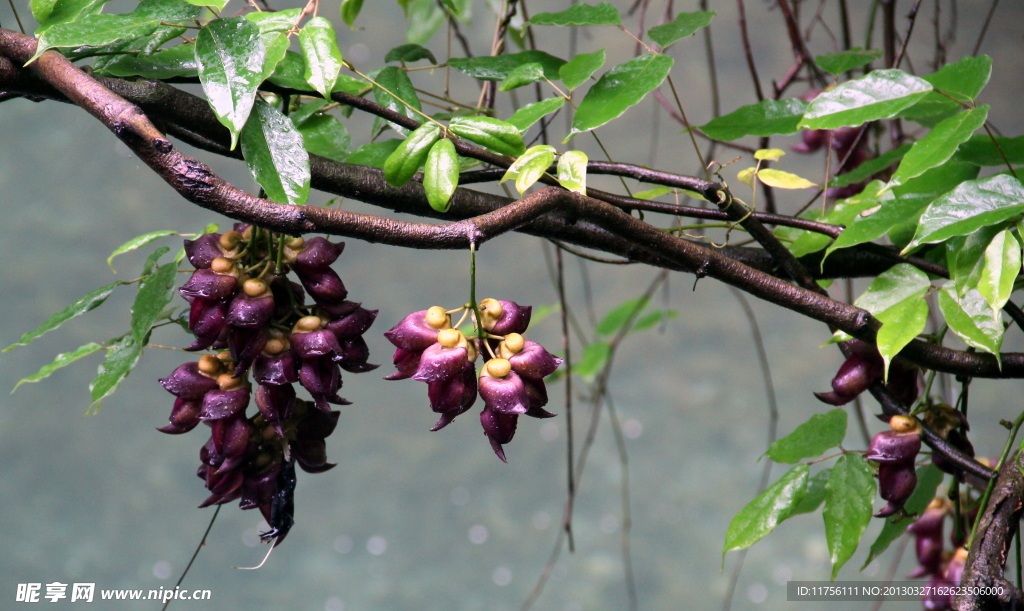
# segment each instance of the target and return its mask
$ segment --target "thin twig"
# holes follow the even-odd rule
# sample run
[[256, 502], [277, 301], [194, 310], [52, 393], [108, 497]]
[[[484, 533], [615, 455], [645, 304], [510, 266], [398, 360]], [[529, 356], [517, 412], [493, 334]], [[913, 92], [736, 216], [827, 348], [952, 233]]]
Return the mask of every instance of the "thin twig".
[[[201, 549], [205, 546], [207, 538], [211, 530], [213, 525], [219, 514], [219, 512], [223, 505], [218, 504], [202, 537], [191, 558], [175, 585], [175, 590], [181, 585], [197, 557]], [[164, 604], [161, 611], [166, 611], [172, 599], [168, 599]]]

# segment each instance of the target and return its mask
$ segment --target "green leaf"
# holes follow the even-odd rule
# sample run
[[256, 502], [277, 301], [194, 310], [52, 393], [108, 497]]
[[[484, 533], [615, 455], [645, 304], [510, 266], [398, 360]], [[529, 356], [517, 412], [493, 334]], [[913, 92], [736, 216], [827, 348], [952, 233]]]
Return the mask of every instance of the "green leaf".
[[1002, 309], [1008, 300], [1013, 290], [1014, 283], [1021, 270], [1021, 246], [1010, 229], [1006, 229], [994, 236], [984, 253], [984, 262], [977, 287], [979, 292], [990, 305], [994, 313]]
[[310, 117], [298, 125], [298, 130], [301, 135], [306, 149], [309, 153], [318, 155], [344, 163], [350, 152], [350, 136], [344, 124], [336, 116], [325, 114], [318, 114]]
[[559, 78], [559, 69], [567, 62], [542, 51], [529, 50], [514, 54], [495, 56], [486, 56], [467, 58], [451, 58], [447, 64], [454, 69], [481, 80], [496, 81], [502, 81], [516, 68], [528, 63], [541, 63], [546, 79], [555, 80]]
[[749, 547], [771, 532], [776, 526], [793, 514], [795, 509], [806, 493], [809, 476], [809, 467], [805, 464], [797, 464], [778, 480], [744, 507], [732, 520], [728, 528], [722, 554], [731, 550], [742, 549]]
[[449, 129], [457, 135], [501, 154], [512, 156], [522, 155], [526, 149], [521, 132], [517, 126], [511, 123], [488, 117], [461, 117], [450, 120]]
[[540, 63], [533, 62], [519, 66], [510, 72], [508, 76], [503, 80], [499, 86], [499, 91], [509, 91], [544, 79], [544, 75], [543, 68]]
[[[876, 158], [868, 160], [852, 170], [836, 177], [829, 183], [829, 187], [841, 187], [861, 182], [884, 170], [888, 169], [892, 164], [902, 159], [913, 143], [906, 143], [894, 149], [890, 150]], [[873, 192], [879, 191], [880, 187]]]
[[99, 403], [106, 397], [113, 393], [122, 380], [128, 375], [138, 362], [146, 342], [137, 340], [133, 335], [127, 334], [116, 342], [108, 351], [104, 362], [99, 366], [97, 374], [89, 386], [92, 401], [86, 415], [98, 411]]
[[848, 71], [868, 64], [881, 57], [884, 53], [880, 50], [866, 50], [861, 47], [856, 47], [846, 51], [816, 56], [815, 61], [820, 68], [834, 76], [838, 76]]
[[41, 35], [52, 26], [76, 21], [84, 17], [99, 14], [108, 0], [52, 0], [41, 2], [33, 0], [30, 4], [31, 11], [41, 25], [36, 31], [37, 36]]
[[650, 28], [648, 32], [648, 37], [664, 48], [683, 38], [689, 37], [699, 29], [708, 26], [717, 14], [713, 11], [680, 12], [671, 22]]
[[535, 26], [582, 26], [621, 25], [621, 18], [617, 9], [611, 4], [604, 2], [597, 5], [590, 5], [580, 2], [573, 5], [567, 9], [556, 13], [544, 12], [533, 16], [527, 24]]
[[431, 51], [420, 45], [416, 44], [404, 44], [392, 49], [385, 55], [385, 63], [396, 61], [406, 63], [410, 63], [418, 61], [422, 59], [429, 59], [432, 64], [437, 64], [437, 60]]
[[836, 447], [841, 444], [845, 436], [847, 427], [847, 415], [844, 409], [836, 409], [824, 414], [815, 414], [806, 422], [800, 425], [789, 435], [772, 443], [766, 453], [771, 460], [781, 463], [795, 463], [805, 458], [811, 458], [819, 456], [827, 450]]
[[186, 43], [169, 49], [160, 50], [152, 54], [131, 54], [120, 56], [104, 65], [103, 72], [115, 76], [139, 76], [155, 79], [164, 79], [178, 77], [198, 77], [198, 65], [196, 61], [194, 47]]
[[866, 122], [888, 118], [917, 102], [932, 89], [931, 83], [896, 69], [874, 70], [860, 79], [848, 81], [819, 95], [809, 104], [799, 127], [811, 129], [831, 129], [850, 126], [858, 126]]
[[450, 205], [450, 199], [458, 185], [460, 167], [459, 159], [452, 141], [448, 139], [442, 139], [434, 143], [428, 154], [424, 169], [424, 178], [423, 182], [429, 204], [435, 211], [446, 213]]
[[515, 185], [520, 195], [536, 182], [547, 170], [553, 162], [555, 150], [551, 145], [537, 145], [527, 150], [507, 169], [500, 182], [511, 179], [515, 179]]
[[611, 353], [611, 345], [603, 341], [594, 341], [587, 345], [584, 349], [580, 362], [573, 367], [573, 372], [585, 379], [593, 379], [604, 367]]
[[561, 156], [557, 168], [557, 179], [560, 185], [568, 190], [576, 192], [586, 196], [586, 179], [588, 158], [586, 154], [581, 151], [568, 151]]
[[[909, 514], [921, 514], [936, 495], [937, 488], [942, 482], [944, 475], [934, 464], [928, 464], [916, 470], [917, 485], [904, 507]], [[905, 533], [910, 521], [900, 515], [885, 519], [885, 524], [873, 544], [861, 570], [865, 568], [885, 551], [891, 543]]]
[[950, 329], [968, 345], [992, 354], [1001, 360], [999, 353], [1004, 334], [1004, 327], [1000, 313], [994, 311], [984, 297], [975, 289], [968, 290], [963, 296], [958, 296], [954, 282], [949, 280], [938, 294], [938, 304]]
[[649, 313], [637, 319], [631, 329], [631, 332], [640, 332], [648, 329], [656, 325], [679, 317], [679, 313], [674, 310], [668, 310], [663, 309]]
[[156, 249], [152, 252], [149, 255], [144, 262], [141, 270], [140, 277], [149, 276], [157, 266], [160, 259], [170, 250], [169, 247], [164, 246]]
[[402, 142], [388, 158], [384, 165], [384, 179], [392, 186], [399, 187], [409, 182], [413, 176], [424, 163], [432, 146], [440, 138], [440, 131], [436, 123], [425, 123], [411, 133], [406, 140]]
[[561, 97], [550, 98], [526, 105], [518, 109], [508, 118], [507, 122], [515, 127], [523, 134], [535, 123], [545, 116], [562, 108], [566, 100]]
[[663, 195], [674, 192], [671, 187], [658, 187], [647, 190], [634, 193], [632, 198], [646, 200], [652, 200]]
[[93, 353], [103, 349], [102, 345], [91, 342], [78, 348], [71, 352], [58, 354], [52, 362], [40, 368], [36, 373], [22, 379], [18, 382], [12, 391], [12, 394], [22, 383], [32, 383], [37, 382], [50, 376], [53, 372]]
[[672, 68], [673, 59], [666, 55], [646, 54], [614, 67], [603, 75], [596, 84], [591, 87], [576, 110], [571, 131], [564, 141], [568, 141], [576, 134], [594, 129], [622, 115], [626, 110], [639, 102], [651, 91], [657, 88], [664, 80]]
[[875, 315], [882, 325], [877, 334], [876, 343], [884, 362], [886, 380], [890, 361], [912, 340], [924, 330], [927, 320], [928, 310], [928, 302], [924, 299], [925, 291], [921, 292]]
[[762, 182], [772, 187], [786, 189], [801, 189], [805, 188], [816, 187], [817, 185], [797, 175], [787, 172], [770, 168], [765, 168], [757, 172], [758, 179]]
[[24, 65], [30, 64], [44, 52], [51, 48], [89, 47], [95, 48], [119, 42], [132, 40], [152, 33], [161, 24], [158, 19], [129, 15], [91, 15], [72, 22], [54, 25], [46, 30], [39, 38], [35, 54]]
[[699, 128], [710, 138], [723, 141], [732, 141], [748, 135], [763, 136], [792, 134], [798, 131], [798, 125], [807, 107], [807, 103], [798, 99], [787, 99], [783, 100], [766, 100], [752, 105], [744, 106], [728, 114], [714, 119]]
[[133, 304], [131, 325], [133, 337], [140, 343], [145, 343], [153, 325], [173, 298], [178, 264], [173, 262], [160, 266], [157, 270], [142, 281]]
[[940, 122], [924, 137], [916, 142], [906, 154], [897, 170], [890, 180], [887, 188], [902, 184], [908, 180], [922, 174], [927, 170], [942, 164], [951, 158], [960, 144], [964, 142], [986, 122], [989, 106], [981, 106], [950, 117]]
[[285, 55], [276, 65], [274, 71], [268, 79], [272, 83], [278, 86], [301, 91], [308, 91], [309, 86], [304, 77], [305, 67], [305, 62], [301, 55], [292, 51], [286, 51]]
[[261, 81], [265, 52], [258, 27], [250, 21], [240, 17], [215, 19], [200, 31], [196, 40], [196, 58], [199, 68], [199, 77], [208, 100], [218, 119], [231, 133], [231, 150], [236, 147], [239, 132], [245, 125], [254, 102], [257, 88]]
[[945, 242], [947, 254], [947, 266], [957, 289], [958, 296], [963, 297], [969, 289], [977, 289], [985, 262], [985, 252], [992, 240], [999, 232], [1012, 225], [1009, 221], [993, 225], [986, 226], [966, 236], [955, 237]]
[[597, 70], [603, 66], [605, 62], [605, 50], [603, 48], [595, 52], [577, 55], [564, 64], [559, 70], [560, 79], [569, 90], [573, 90], [588, 80], [593, 74]]
[[[421, 110], [421, 105], [414, 87], [406, 72], [395, 66], [388, 66], [379, 71], [375, 80], [378, 85], [373, 88], [375, 99], [378, 104], [405, 116], [419, 120], [419, 115], [415, 112]], [[394, 130], [403, 135], [408, 135], [411, 131], [393, 123], [389, 123]]]
[[975, 57], [966, 57], [956, 62], [944, 66], [936, 72], [922, 78], [933, 85], [935, 89], [962, 101], [972, 101], [976, 99], [987, 83], [991, 75], [992, 57], [982, 55]]
[[117, 281], [88, 293], [70, 305], [50, 317], [34, 330], [26, 333], [16, 342], [2, 351], [7, 352], [20, 345], [27, 345], [47, 332], [56, 329], [66, 322], [98, 307], [106, 300], [116, 287], [125, 283]]
[[443, 9], [436, 4], [435, 0], [412, 0], [406, 3], [407, 9], [407, 20], [406, 43], [415, 44], [426, 44], [445, 21], [446, 15]]
[[600, 335], [611, 335], [618, 332], [629, 320], [639, 315], [646, 307], [649, 302], [649, 298], [643, 297], [630, 299], [625, 301], [604, 316], [595, 329], [595, 332]]
[[872, 517], [872, 505], [876, 490], [872, 469], [860, 454], [848, 453], [839, 458], [833, 468], [826, 487], [825, 504], [823, 511], [826, 537], [833, 567], [831, 577], [834, 581], [842, 565], [852, 556]]
[[328, 20], [322, 17], [314, 17], [304, 25], [299, 34], [299, 43], [305, 62], [304, 79], [327, 100], [328, 100], [342, 66], [342, 55], [338, 47], [336, 36], [333, 26]]
[[875, 278], [869, 285], [866, 291], [854, 302], [855, 306], [862, 308], [876, 315], [913, 297], [929, 288], [930, 284], [926, 274], [909, 264], [904, 263], [892, 267]]
[[825, 498], [825, 487], [831, 474], [831, 468], [819, 472], [809, 479], [806, 491], [803, 497], [800, 501], [794, 508], [791, 515], [797, 515], [816, 511], [822, 504]]
[[260, 100], [256, 103], [255, 109], [241, 133], [241, 144], [243, 156], [255, 180], [262, 186], [268, 197], [273, 201], [295, 205], [303, 205], [308, 198], [310, 181], [310, 170], [308, 154], [304, 147], [303, 137], [289, 118], [272, 106]]
[[954, 158], [960, 160], [980, 166], [1004, 166], [1007, 162], [1017, 165], [1024, 164], [1024, 136], [1012, 138], [998, 137], [993, 138], [985, 134], [979, 134], [974, 136], [967, 141], [960, 145]]
[[277, 33], [288, 32], [295, 26], [301, 15], [301, 8], [290, 9], [274, 11], [258, 11], [247, 13], [244, 17], [257, 25], [262, 33]]
[[344, 23], [351, 29], [355, 29], [354, 22], [358, 16], [363, 6], [363, 0], [342, 0], [340, 7], [340, 15]]
[[172, 235], [176, 235], [177, 231], [163, 230], [144, 234], [136, 237], [126, 242], [113, 251], [113, 253], [108, 257], [107, 262], [111, 270], [116, 272], [112, 264], [113, 259], [118, 256], [141, 248], [159, 239]]
[[965, 181], [950, 192], [934, 200], [922, 214], [916, 234], [907, 247], [903, 249], [904, 253], [921, 244], [940, 242], [951, 237], [969, 234], [982, 227], [1013, 218], [1024, 212], [1024, 186], [1016, 178], [1006, 175], [997, 175], [987, 178]]
[[219, 11], [227, 4], [228, 0], [184, 0], [187, 2], [194, 5], [199, 6], [208, 6], [213, 8]]
[[386, 161], [402, 143], [404, 140], [396, 139], [391, 139], [367, 144], [356, 149], [345, 161], [347, 163], [383, 169]]

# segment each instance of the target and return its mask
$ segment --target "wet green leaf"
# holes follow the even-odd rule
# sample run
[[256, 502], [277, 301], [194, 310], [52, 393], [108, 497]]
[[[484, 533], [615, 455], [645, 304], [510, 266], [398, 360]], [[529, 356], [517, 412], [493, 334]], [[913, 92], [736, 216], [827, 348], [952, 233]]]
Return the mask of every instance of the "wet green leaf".
[[551, 80], [557, 80], [559, 76], [559, 70], [566, 62], [545, 52], [532, 50], [518, 53], [496, 56], [486, 56], [467, 58], [451, 58], [447, 64], [454, 69], [481, 80], [500, 81], [505, 79], [515, 69], [527, 63], [540, 63], [546, 77]]
[[424, 163], [432, 146], [440, 137], [439, 127], [434, 123], [425, 123], [410, 134], [394, 151], [384, 163], [384, 178], [391, 186], [400, 187], [407, 183]]
[[196, 58], [199, 68], [199, 77], [208, 100], [218, 119], [231, 132], [231, 150], [236, 146], [239, 133], [245, 124], [254, 103], [257, 88], [261, 81], [265, 52], [258, 27], [252, 22], [240, 17], [215, 19], [200, 31], [196, 40]]
[[84, 17], [99, 14], [108, 0], [45, 0], [41, 2], [33, 0], [30, 3], [31, 12], [40, 24], [36, 32], [37, 37], [41, 35], [52, 26], [76, 21]]
[[1009, 222], [986, 226], [966, 236], [959, 236], [946, 241], [947, 265], [951, 276], [957, 288], [958, 295], [962, 297], [968, 290], [977, 288], [985, 262], [985, 253], [993, 238], [1004, 229], [1013, 224]]
[[562, 108], [565, 103], [565, 99], [561, 97], [550, 98], [526, 105], [518, 109], [508, 118], [507, 122], [513, 125], [523, 134], [535, 123], [545, 116]]
[[[890, 150], [876, 158], [871, 159], [867, 161], [850, 171], [835, 177], [829, 184], [830, 187], [841, 187], [861, 182], [882, 171], [887, 169], [902, 158], [911, 147], [913, 143], [906, 143], [894, 149]], [[882, 187], [880, 187], [873, 192], [876, 192]]]
[[276, 65], [274, 71], [268, 79], [272, 83], [279, 86], [300, 91], [309, 91], [309, 85], [304, 78], [305, 62], [301, 55], [292, 51], [286, 51], [285, 55]]
[[699, 128], [710, 138], [723, 141], [732, 141], [748, 135], [763, 136], [792, 134], [798, 131], [797, 125], [800, 121], [808, 103], [798, 99], [785, 99], [783, 100], [766, 100], [752, 105], [744, 106], [726, 115], [716, 118]]
[[106, 300], [116, 287], [125, 283], [117, 281], [88, 293], [67, 307], [54, 314], [35, 329], [22, 335], [18, 341], [4, 349], [3, 352], [7, 352], [20, 345], [26, 345], [49, 331], [56, 329], [66, 322], [99, 306]]
[[658, 187], [634, 193], [632, 198], [646, 200], [652, 200], [663, 195], [674, 192], [671, 187]]
[[661, 25], [652, 27], [648, 31], [648, 37], [662, 47], [666, 47], [683, 38], [689, 37], [699, 29], [708, 26], [717, 14], [713, 11], [680, 12], [672, 21]]
[[176, 231], [165, 230], [148, 233], [138, 236], [126, 242], [113, 251], [107, 260], [108, 265], [112, 271], [115, 271], [112, 262], [114, 258], [122, 254], [134, 251], [147, 245], [159, 239], [172, 235], [176, 235]]
[[272, 106], [260, 100], [256, 104], [241, 134], [241, 144], [243, 156], [254, 178], [263, 188], [270, 200], [295, 205], [303, 205], [308, 198], [310, 181], [309, 157], [304, 145], [303, 137], [289, 118]]
[[13, 389], [12, 394], [22, 383], [35, 383], [48, 377], [57, 370], [98, 351], [103, 349], [102, 345], [96, 343], [90, 342], [70, 352], [58, 354], [51, 363], [45, 365], [35, 373], [20, 380]]
[[345, 162], [350, 152], [350, 135], [344, 124], [336, 116], [325, 114], [311, 116], [297, 126], [308, 152], [341, 162]]
[[213, 8], [219, 11], [223, 9], [226, 4], [227, 4], [228, 0], [184, 0], [187, 2], [194, 5], [199, 6], [208, 6]]
[[551, 145], [537, 145], [528, 149], [507, 169], [500, 182], [511, 179], [515, 180], [516, 189], [521, 195], [541, 177], [553, 163], [555, 150]]
[[162, 257], [169, 252], [170, 248], [165, 246], [156, 249], [148, 255], [146, 259], [143, 263], [139, 278], [151, 275]]
[[406, 63], [412, 63], [423, 59], [427, 59], [433, 64], [437, 64], [437, 60], [431, 51], [420, 45], [416, 44], [404, 44], [390, 50], [385, 57], [385, 62], [392, 62], [396, 61]]
[[854, 302], [855, 306], [865, 309], [876, 315], [913, 297], [929, 288], [930, 284], [926, 274], [909, 264], [904, 263], [894, 266], [874, 279], [869, 285], [866, 291]]
[[987, 178], [965, 181], [950, 192], [934, 200], [922, 214], [917, 231], [912, 241], [903, 249], [904, 253], [921, 244], [940, 242], [951, 237], [969, 234], [983, 227], [1016, 217], [1024, 211], [1024, 186], [1017, 179], [1007, 175], [997, 175]]
[[1000, 232], [993, 237], [986, 249], [983, 257], [984, 261], [980, 275], [977, 288], [979, 292], [991, 306], [994, 313], [1002, 309], [1008, 300], [1013, 289], [1014, 282], [1021, 271], [1021, 246], [1009, 228]]
[[458, 185], [460, 168], [459, 159], [452, 141], [448, 139], [442, 139], [434, 143], [428, 154], [424, 169], [424, 178], [423, 182], [429, 204], [435, 210], [442, 213], [447, 212], [450, 205], [450, 199]]
[[993, 138], [986, 134], [978, 134], [961, 144], [953, 158], [980, 166], [1003, 166], [1008, 162], [1015, 165], [1024, 164], [1024, 136], [1012, 138], [998, 137]]
[[793, 508], [792, 515], [797, 515], [816, 511], [822, 504], [825, 498], [825, 487], [831, 474], [831, 469], [829, 468], [819, 472], [809, 479], [805, 494], [798, 504]]
[[355, 29], [354, 24], [355, 21], [361, 11], [363, 4], [363, 0], [342, 0], [340, 7], [340, 15], [344, 23], [351, 29]]
[[504, 155], [515, 156], [521, 155], [526, 149], [521, 132], [517, 126], [511, 123], [488, 117], [460, 117], [450, 120], [449, 129], [458, 136]]
[[825, 503], [823, 511], [826, 537], [833, 567], [831, 577], [833, 581], [841, 568], [853, 554], [872, 517], [872, 505], [876, 490], [873, 471], [860, 454], [848, 453], [839, 458], [833, 468], [826, 486]]
[[985, 298], [975, 289], [970, 289], [962, 296], [958, 296], [954, 283], [949, 280], [938, 294], [937, 302], [950, 329], [968, 345], [992, 354], [999, 358], [999, 352], [1004, 334], [1004, 327], [1000, 313], [993, 310]]
[[305, 62], [304, 79], [326, 99], [329, 99], [342, 65], [342, 55], [338, 47], [336, 34], [330, 21], [321, 17], [314, 17], [305, 24], [299, 34], [299, 42]]
[[158, 51], [152, 54], [132, 54], [120, 56], [104, 65], [103, 72], [115, 76], [141, 76], [146, 78], [163, 79], [178, 77], [198, 77], [198, 64], [195, 59], [195, 53], [193, 45], [183, 44], [172, 48]]
[[[421, 105], [414, 87], [406, 73], [398, 67], [388, 66], [379, 71], [375, 79], [379, 86], [374, 86], [373, 90], [376, 102], [384, 107], [411, 118], [420, 120], [420, 116], [415, 111], [421, 111]], [[408, 135], [411, 131], [393, 123], [389, 123], [394, 130], [403, 135]]]
[[[917, 486], [905, 505], [906, 511], [910, 514], [921, 514], [936, 495], [937, 488], [942, 482], [944, 474], [931, 463], [917, 469]], [[911, 520], [907, 519], [901, 515], [885, 518], [885, 524], [878, 536], [871, 546], [869, 554], [860, 570], [864, 570], [868, 565], [888, 548], [890, 544], [906, 532], [906, 528], [911, 524]]]
[[861, 47], [856, 47], [846, 51], [816, 56], [815, 61], [820, 68], [834, 76], [838, 76], [850, 70], [866, 65], [879, 58], [884, 54], [882, 50], [866, 50]]
[[160, 25], [160, 20], [149, 17], [144, 17], [128, 14], [126, 15], [94, 15], [83, 17], [75, 21], [54, 25], [46, 30], [39, 38], [36, 51], [26, 64], [30, 64], [44, 52], [51, 48], [91, 47], [96, 48], [149, 35]]
[[605, 62], [605, 50], [603, 48], [595, 52], [577, 55], [564, 64], [559, 70], [559, 75], [564, 85], [570, 90], [577, 88], [588, 80], [593, 74], [597, 70], [603, 66]]
[[138, 342], [145, 343], [153, 325], [173, 298], [178, 264], [173, 262], [161, 266], [153, 273], [142, 280], [132, 307], [132, 314], [131, 327], [133, 336]]
[[590, 88], [577, 109], [572, 124], [572, 130], [565, 140], [569, 140], [576, 134], [594, 129], [622, 115], [625, 111], [639, 102], [651, 91], [657, 88], [664, 80], [672, 68], [673, 59], [665, 55], [645, 54], [617, 66], [607, 72]]
[[588, 158], [586, 154], [581, 151], [568, 151], [560, 157], [557, 168], [557, 179], [560, 185], [568, 190], [576, 192], [586, 196], [586, 179]]
[[97, 374], [89, 386], [92, 401], [86, 415], [97, 412], [101, 401], [114, 392], [123, 379], [128, 375], [138, 362], [145, 345], [145, 341], [138, 341], [132, 334], [127, 334], [114, 343], [113, 347], [108, 350], [104, 362], [99, 366]]
[[932, 89], [931, 83], [896, 69], [874, 70], [864, 77], [843, 83], [831, 90], [822, 93], [809, 104], [798, 127], [810, 129], [831, 129], [849, 126], [858, 126], [866, 122], [892, 117], [900, 111], [916, 103]]
[[404, 141], [396, 138], [367, 144], [356, 149], [345, 161], [347, 163], [383, 169], [385, 162]]
[[795, 463], [805, 458], [813, 458], [819, 456], [827, 450], [839, 446], [845, 437], [847, 426], [847, 415], [844, 409], [836, 409], [824, 414], [815, 414], [806, 422], [800, 425], [789, 435], [772, 443], [766, 453], [771, 460], [781, 463]]
[[904, 157], [897, 170], [889, 181], [888, 188], [904, 183], [910, 179], [922, 174], [927, 170], [942, 164], [951, 158], [960, 144], [964, 142], [986, 122], [989, 106], [981, 106], [955, 115], [940, 122], [926, 136], [914, 143]]
[[779, 524], [793, 514], [795, 509], [806, 494], [809, 476], [809, 467], [805, 464], [797, 464], [778, 480], [744, 507], [732, 520], [728, 528], [723, 549], [723, 554], [727, 551], [746, 548], [754, 544], [769, 533]]
[[519, 66], [510, 72], [508, 76], [503, 80], [499, 86], [499, 91], [509, 91], [544, 79], [543, 68], [540, 63], [533, 62]]
[[925, 291], [922, 291], [874, 315], [883, 324], [877, 333], [876, 344], [885, 364], [885, 376], [887, 380], [888, 366], [894, 357], [912, 340], [919, 334], [923, 332], [926, 324], [929, 309], [928, 302], [924, 299]]
[[593, 6], [580, 2], [573, 4], [570, 8], [556, 13], [545, 12], [537, 14], [530, 19], [529, 25], [536, 26], [582, 26], [621, 25], [621, 18], [617, 9], [611, 4], [603, 2]]
[[446, 15], [443, 9], [433, 0], [412, 0], [405, 3], [407, 20], [406, 42], [412, 44], [426, 44], [445, 21]]
[[991, 73], [992, 59], [988, 56], [982, 55], [975, 57], [966, 57], [956, 62], [947, 64], [934, 73], [923, 78], [934, 86], [934, 88], [962, 101], [972, 101], [976, 99], [990, 79]]

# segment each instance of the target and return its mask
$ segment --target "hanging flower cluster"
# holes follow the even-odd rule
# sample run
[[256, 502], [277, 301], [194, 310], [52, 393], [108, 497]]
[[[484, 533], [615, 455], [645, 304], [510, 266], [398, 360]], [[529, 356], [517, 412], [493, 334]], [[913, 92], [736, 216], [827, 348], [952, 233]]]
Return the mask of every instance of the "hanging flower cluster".
[[[272, 528], [262, 538], [282, 540], [292, 525], [295, 463], [308, 473], [319, 473], [335, 466], [327, 462], [325, 440], [335, 429], [340, 414], [329, 406], [350, 403], [338, 395], [342, 384], [341, 369], [358, 374], [378, 367], [367, 362], [369, 351], [362, 337], [378, 314], [346, 299], [347, 289], [331, 266], [343, 248], [322, 238], [291, 238], [240, 224], [234, 230], [221, 234], [207, 234], [185, 244], [186, 255], [196, 270], [179, 291], [190, 304], [189, 329], [197, 338], [186, 350], [218, 350], [180, 366], [159, 383], [176, 397], [168, 425], [157, 430], [170, 434], [183, 434], [204, 422], [211, 428], [211, 436], [200, 452], [201, 465], [197, 473], [211, 493], [200, 507], [240, 500], [241, 509], [259, 508]], [[311, 394], [312, 402], [296, 398], [295, 382]], [[245, 413], [254, 393], [257, 412], [250, 417]], [[287, 278], [293, 270], [301, 283]], [[314, 303], [306, 305], [307, 293]]]
[[917, 480], [914, 463], [921, 446], [922, 427], [914, 417], [897, 415], [891, 418], [889, 422], [891, 430], [876, 434], [871, 441], [865, 458], [878, 463], [879, 495], [888, 503], [874, 516], [879, 517], [891, 516], [901, 510], [916, 486]]
[[[833, 391], [814, 393], [816, 398], [825, 403], [838, 406], [845, 405], [869, 388], [873, 383], [881, 378], [884, 370], [884, 362], [876, 347], [863, 341], [854, 339], [844, 343], [850, 353], [831, 382]], [[886, 388], [906, 406], [912, 405], [919, 395], [917, 369], [904, 364], [902, 360], [896, 360], [891, 363]]]
[[[529, 324], [532, 308], [506, 300], [484, 299], [474, 308], [467, 306], [450, 311], [438, 306], [410, 314], [384, 335], [397, 347], [393, 361], [398, 371], [386, 377], [389, 381], [410, 378], [428, 383], [428, 399], [433, 411], [441, 415], [432, 430], [440, 430], [473, 406], [479, 393], [485, 405], [480, 417], [484, 432], [497, 456], [505, 462], [503, 446], [512, 440], [520, 414], [540, 419], [555, 416], [543, 409], [549, 400], [543, 378], [553, 373], [562, 362], [537, 343], [523, 338]], [[475, 333], [469, 337], [458, 329], [467, 316], [472, 316]], [[478, 375], [474, 364], [481, 353], [489, 356]], [[451, 315], [463, 311], [463, 319], [452, 325]]]

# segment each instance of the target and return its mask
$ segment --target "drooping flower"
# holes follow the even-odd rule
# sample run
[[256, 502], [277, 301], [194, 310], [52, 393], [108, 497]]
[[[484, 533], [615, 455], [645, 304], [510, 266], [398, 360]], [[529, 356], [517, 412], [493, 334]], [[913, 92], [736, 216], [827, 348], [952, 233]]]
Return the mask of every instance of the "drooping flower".
[[877, 517], [888, 517], [900, 511], [912, 493], [917, 483], [914, 461], [921, 447], [921, 426], [914, 417], [896, 415], [889, 420], [891, 430], [875, 434], [864, 457], [879, 464], [879, 496], [888, 503], [874, 515]]

